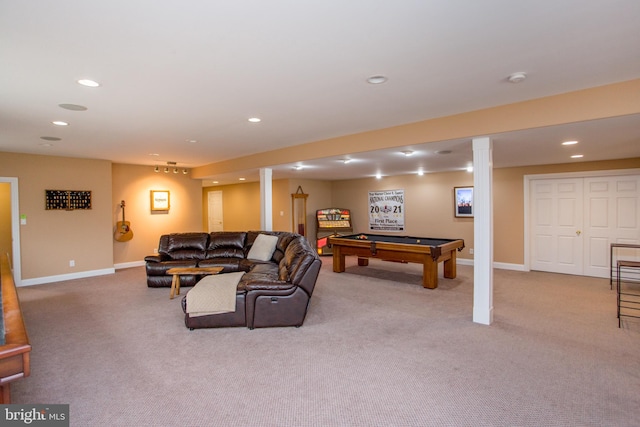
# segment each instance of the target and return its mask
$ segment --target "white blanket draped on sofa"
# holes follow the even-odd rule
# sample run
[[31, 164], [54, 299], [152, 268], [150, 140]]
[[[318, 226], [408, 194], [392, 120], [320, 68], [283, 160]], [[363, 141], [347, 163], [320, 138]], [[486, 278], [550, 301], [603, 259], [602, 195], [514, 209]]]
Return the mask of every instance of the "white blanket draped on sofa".
[[237, 285], [245, 272], [233, 272], [221, 274], [206, 276], [202, 279], [190, 290], [186, 293], [186, 310], [190, 317], [194, 317], [215, 314], [234, 312], [236, 305], [236, 295]]

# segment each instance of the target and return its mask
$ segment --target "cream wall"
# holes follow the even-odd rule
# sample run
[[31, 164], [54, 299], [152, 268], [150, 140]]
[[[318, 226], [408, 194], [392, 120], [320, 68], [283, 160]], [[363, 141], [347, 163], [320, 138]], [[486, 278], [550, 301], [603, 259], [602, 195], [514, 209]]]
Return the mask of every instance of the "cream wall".
[[[110, 213], [112, 185], [111, 162], [102, 160], [93, 160], [10, 153], [1, 153], [0, 158], [0, 177], [17, 177], [19, 192], [19, 210], [21, 215], [26, 215], [27, 223], [20, 226], [21, 260], [22, 279], [38, 278], [77, 273], [87, 271], [113, 269], [111, 217]], [[45, 189], [74, 190], [92, 190], [92, 209], [68, 211], [45, 210]], [[69, 267], [69, 260], [75, 260], [75, 267]]]
[[[422, 176], [408, 175], [392, 177], [336, 181], [332, 183], [333, 204], [337, 207], [351, 209], [354, 233], [370, 232], [368, 228], [368, 191], [405, 189], [405, 220], [406, 230], [399, 234], [427, 237], [460, 238], [465, 239], [465, 249], [460, 253], [459, 258], [473, 259], [469, 249], [474, 247], [473, 218], [456, 218], [453, 213], [454, 199], [453, 188], [459, 186], [473, 186], [473, 175], [466, 172], [427, 174]], [[522, 265], [524, 261], [524, 175], [640, 168], [640, 158], [622, 160], [551, 165], [497, 169], [493, 172], [494, 221], [494, 262]]]
[[494, 261], [499, 262], [520, 264], [524, 263], [524, 176], [527, 175], [605, 170], [628, 169], [640, 168], [640, 158], [594, 162], [585, 162], [500, 169], [495, 169], [493, 175], [494, 195]]
[[[149, 166], [113, 164], [107, 161], [9, 153], [0, 153], [0, 176], [18, 178], [20, 197], [20, 213], [27, 216], [27, 224], [20, 227], [22, 268], [22, 279], [56, 278], [83, 272], [102, 271], [129, 264], [138, 264], [157, 247], [159, 236], [163, 233], [206, 230], [206, 193], [208, 189], [223, 190], [225, 230], [260, 229], [259, 182], [202, 189], [200, 181], [183, 174], [155, 174]], [[315, 237], [315, 210], [328, 207], [348, 208], [352, 210], [355, 232], [368, 232], [367, 192], [371, 190], [406, 189], [406, 234], [463, 238], [467, 245], [460, 258], [472, 258], [467, 249], [473, 248], [473, 219], [453, 217], [453, 187], [473, 184], [472, 175], [465, 172], [388, 177], [381, 180], [367, 179], [337, 181], [293, 180], [274, 180], [273, 185], [273, 222], [275, 230], [291, 230], [291, 193], [295, 193], [299, 184], [308, 195], [307, 208], [308, 235], [312, 245]], [[494, 193], [495, 262], [524, 264], [524, 175], [640, 168], [640, 158], [624, 160], [499, 169], [494, 170]], [[92, 190], [92, 209], [85, 211], [45, 211], [44, 206], [44, 189]], [[122, 218], [119, 206], [121, 199], [126, 202], [126, 219], [131, 222], [134, 238], [128, 242], [116, 242], [113, 237], [115, 223]], [[150, 193], [151, 189], [171, 191], [171, 208], [169, 213], [151, 213], [150, 208]], [[68, 267], [71, 259], [76, 263], [76, 267]]]
[[[474, 218], [456, 218], [453, 213], [454, 205], [454, 187], [473, 186], [473, 174], [461, 171], [457, 172], [385, 177], [379, 180], [372, 178], [335, 181], [300, 180], [275, 180], [273, 186], [273, 208], [274, 230], [291, 230], [291, 193], [295, 193], [299, 185], [308, 196], [307, 202], [308, 240], [314, 245], [316, 229], [315, 214], [316, 209], [332, 207], [351, 209], [354, 233], [371, 232], [368, 228], [368, 191], [405, 189], [405, 220], [406, 230], [399, 234], [427, 237], [460, 238], [465, 239], [465, 247], [459, 255], [460, 259], [474, 259], [468, 250], [474, 248]], [[498, 263], [524, 265], [524, 175], [640, 168], [640, 158], [631, 159], [496, 169], [493, 171], [494, 221], [494, 261]], [[224, 230], [259, 230], [259, 182], [206, 188], [202, 190], [204, 201], [208, 190], [223, 190], [224, 200]], [[280, 218], [279, 211], [284, 211], [284, 216]], [[203, 217], [207, 216], [205, 204]]]
[[473, 186], [473, 174], [464, 172], [426, 174], [422, 176], [410, 175], [387, 177], [380, 179], [372, 178], [336, 181], [332, 183], [332, 199], [335, 207], [350, 209], [354, 233], [364, 233], [369, 232], [369, 210], [368, 191], [375, 191], [403, 189], [405, 193], [405, 230], [398, 233], [377, 233], [375, 234], [406, 235], [440, 238], [461, 238], [465, 240], [465, 247], [459, 258], [472, 258], [468, 253], [469, 248], [473, 248], [473, 218], [457, 218], [453, 216], [454, 202], [453, 186]]
[[[259, 182], [206, 187], [202, 188], [203, 211], [203, 225], [206, 229], [208, 216], [207, 195], [208, 191], [223, 191], [223, 227], [225, 231], [256, 230], [261, 230], [260, 217], [260, 186]], [[305, 194], [309, 194], [307, 201], [307, 224], [308, 236], [315, 236], [315, 210], [329, 205], [331, 200], [330, 183], [325, 181], [305, 180], [292, 180], [283, 179], [272, 181], [272, 229], [280, 231], [292, 231], [291, 208], [291, 194], [297, 191], [298, 186], [301, 186]]]
[[[202, 222], [202, 214], [201, 181], [193, 179], [190, 174], [155, 172], [151, 166], [145, 166], [122, 164], [112, 164], [113, 192], [109, 209], [113, 250], [113, 257], [115, 265], [141, 262], [146, 255], [152, 254], [154, 249], [157, 249], [160, 235], [178, 232], [196, 232], [203, 231]], [[122, 220], [122, 213], [120, 206], [121, 200], [125, 200], [125, 219], [129, 222], [134, 235], [132, 240], [125, 242], [118, 242], [113, 237], [116, 222]], [[150, 211], [150, 190], [167, 190], [170, 194], [170, 211]]]

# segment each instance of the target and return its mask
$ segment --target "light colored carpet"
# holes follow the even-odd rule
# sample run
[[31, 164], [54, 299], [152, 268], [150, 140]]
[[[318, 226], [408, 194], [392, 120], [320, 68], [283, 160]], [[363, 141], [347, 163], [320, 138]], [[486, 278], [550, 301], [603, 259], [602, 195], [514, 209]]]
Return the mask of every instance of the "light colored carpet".
[[71, 426], [552, 426], [640, 426], [640, 321], [625, 318], [622, 329], [617, 328], [615, 291], [610, 291], [608, 280], [534, 272], [495, 271], [494, 324], [489, 326], [472, 323], [472, 267], [458, 266], [458, 279], [441, 279], [438, 290], [422, 289], [419, 265], [371, 261], [370, 267], [359, 267], [349, 258], [347, 273], [332, 273], [330, 257], [325, 259], [304, 326], [300, 328], [245, 329], [241, 328], [187, 330], [178, 298], [169, 300], [169, 288], [146, 288], [144, 268], [121, 270], [114, 275], [20, 288], [19, 294], [32, 345], [32, 376], [11, 386], [14, 403], [70, 403]]

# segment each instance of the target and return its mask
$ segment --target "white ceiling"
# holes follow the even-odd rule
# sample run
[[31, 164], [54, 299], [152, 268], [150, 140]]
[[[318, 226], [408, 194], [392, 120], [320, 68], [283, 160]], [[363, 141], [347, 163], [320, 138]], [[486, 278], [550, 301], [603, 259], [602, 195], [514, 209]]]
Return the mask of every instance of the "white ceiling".
[[[0, 0], [0, 151], [104, 159], [119, 163], [150, 165], [177, 162], [179, 168], [189, 168], [288, 146], [640, 78], [640, 0], [548, 0], [521, 2], [510, 0], [403, 0], [394, 2], [373, 0], [249, 0], [235, 1], [121, 0], [101, 1], [79, 0]], [[640, 116], [631, 116], [493, 136], [495, 167], [569, 162], [568, 155], [580, 151], [584, 161], [618, 158], [640, 157]], [[299, 176], [303, 178], [342, 179], [365, 176], [460, 169], [471, 161], [470, 140], [405, 147], [417, 153], [406, 159], [397, 149], [353, 155], [354, 161], [347, 166], [337, 160], [346, 156], [305, 162], [303, 171], [293, 171], [293, 165], [273, 165], [274, 177]], [[245, 174], [249, 180], [258, 179], [257, 171], [242, 171], [218, 178], [224, 183]], [[508, 74], [524, 70], [528, 80], [516, 85], [506, 82]], [[102, 83], [100, 88], [86, 88], [75, 83], [79, 78], [90, 78]], [[368, 85], [366, 77], [381, 74], [389, 77], [384, 85]], [[86, 106], [88, 111], [70, 111], [57, 106], [66, 103]], [[559, 143], [568, 138], [581, 140], [577, 147], [561, 147]], [[43, 136], [62, 138], [44, 147]], [[53, 126], [51, 120], [69, 121], [68, 127]], [[254, 125], [246, 120], [256, 115], [263, 121]], [[434, 154], [440, 150], [452, 150], [449, 155]]]

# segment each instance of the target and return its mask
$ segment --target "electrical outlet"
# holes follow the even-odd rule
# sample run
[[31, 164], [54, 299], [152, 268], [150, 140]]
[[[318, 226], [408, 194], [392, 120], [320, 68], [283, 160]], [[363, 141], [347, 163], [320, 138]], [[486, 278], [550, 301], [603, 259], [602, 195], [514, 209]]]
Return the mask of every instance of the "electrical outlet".
[[157, 248], [153, 248], [153, 253], [156, 254], [158, 253], [158, 249]]
[[75, 267], [75, 260], [70, 260], [69, 263], [69, 267]]
[[469, 249], [469, 254], [474, 254], [474, 249], [472, 248]]

